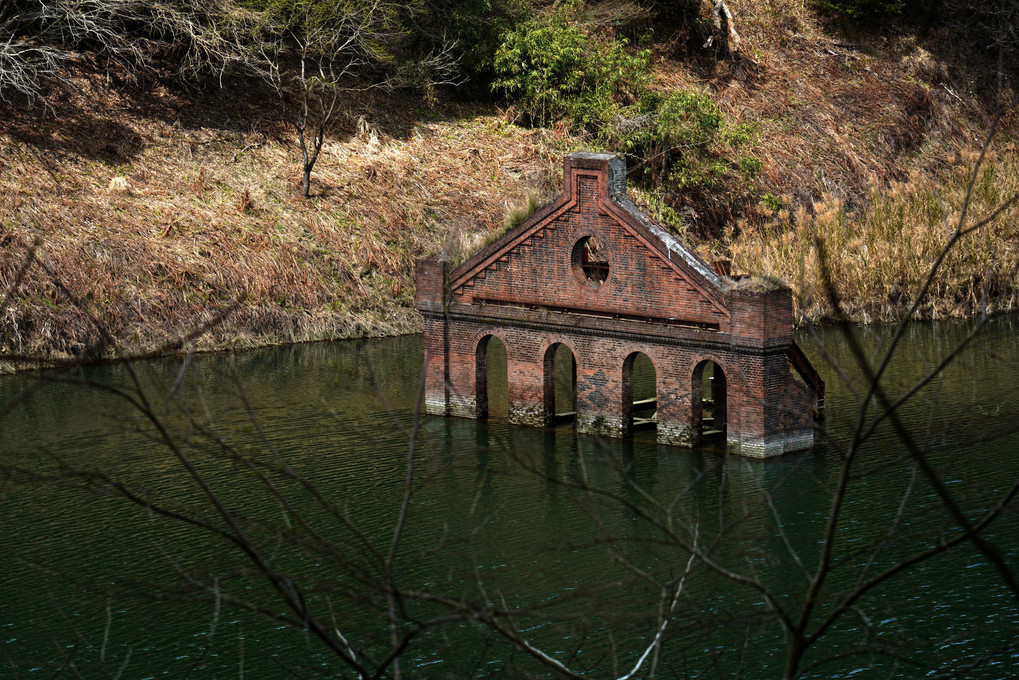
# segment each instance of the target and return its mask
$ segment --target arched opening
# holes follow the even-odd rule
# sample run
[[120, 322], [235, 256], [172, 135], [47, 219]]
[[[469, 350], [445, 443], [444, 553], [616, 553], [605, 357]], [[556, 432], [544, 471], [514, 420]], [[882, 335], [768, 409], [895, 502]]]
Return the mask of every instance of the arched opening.
[[544, 419], [547, 426], [569, 421], [575, 421], [576, 413], [576, 396], [577, 374], [575, 357], [570, 348], [561, 343], [554, 343], [545, 351], [543, 380], [544, 388]]
[[508, 376], [506, 347], [497, 336], [487, 335], [479, 341], [476, 351], [476, 412], [478, 418], [494, 417], [504, 418], [508, 417]]
[[712, 360], [706, 360], [699, 363], [694, 370], [691, 397], [693, 411], [692, 418], [693, 426], [701, 438], [725, 438], [727, 409], [727, 385], [725, 375], [721, 367]]
[[650, 358], [642, 352], [634, 352], [624, 360], [622, 382], [623, 387], [622, 404], [624, 436], [629, 436], [637, 431], [646, 430], [657, 431], [657, 377], [654, 365]]

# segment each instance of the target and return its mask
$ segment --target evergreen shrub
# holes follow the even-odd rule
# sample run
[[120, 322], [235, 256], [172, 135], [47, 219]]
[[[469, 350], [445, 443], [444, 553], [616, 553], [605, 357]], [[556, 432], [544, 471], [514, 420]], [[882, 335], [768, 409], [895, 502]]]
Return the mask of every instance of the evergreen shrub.
[[722, 127], [722, 116], [714, 102], [706, 94], [690, 91], [672, 93], [648, 92], [634, 105], [621, 110], [603, 135], [605, 144], [630, 156], [634, 178], [647, 182], [664, 184], [673, 189], [682, 190], [698, 185], [710, 188], [727, 169], [727, 165], [712, 153], [711, 146], [716, 140]]
[[650, 52], [645, 50], [632, 53], [627, 50], [627, 41], [595, 38], [558, 16], [533, 19], [505, 32], [494, 61], [496, 77], [492, 87], [517, 101], [529, 123], [540, 126], [547, 126], [565, 118], [574, 130], [594, 131], [602, 127], [618, 107], [635, 99], [643, 89], [650, 72]]

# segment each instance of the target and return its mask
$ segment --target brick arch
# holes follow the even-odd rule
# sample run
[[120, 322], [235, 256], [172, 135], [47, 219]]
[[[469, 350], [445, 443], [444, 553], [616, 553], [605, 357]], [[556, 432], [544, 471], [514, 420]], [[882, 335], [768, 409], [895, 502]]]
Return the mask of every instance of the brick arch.
[[575, 348], [577, 344], [577, 338], [570, 337], [563, 334], [556, 333], [542, 334], [538, 343], [539, 349], [539, 356], [544, 356], [553, 345], [563, 345], [573, 353], [579, 364], [580, 359]]
[[661, 384], [659, 364], [648, 350], [652, 348], [635, 349], [627, 354], [622, 363], [622, 401], [621, 405], [622, 411], [622, 431], [624, 437], [631, 436], [634, 430], [634, 382], [633, 369], [638, 356], [643, 355], [651, 364], [655, 374], [655, 401], [657, 405], [658, 393]]
[[704, 396], [703, 391], [704, 381], [703, 376], [707, 363], [711, 362], [714, 366], [713, 395], [713, 416], [715, 429], [721, 429], [725, 438], [728, 422], [728, 372], [725, 365], [715, 355], [702, 355], [695, 358], [694, 366], [690, 376], [691, 393], [691, 424], [698, 437], [702, 436], [704, 429], [704, 410], [703, 406]]
[[[509, 344], [505, 338], [490, 329], [486, 329], [477, 335], [475, 339], [475, 410], [477, 418], [487, 418], [489, 414], [489, 407], [490, 403], [488, 385], [489, 370], [488, 361], [488, 345], [493, 338], [503, 346], [507, 364], [509, 355]], [[508, 364], [506, 370], [508, 383]]]
[[543, 417], [546, 427], [556, 424], [557, 416], [564, 412], [565, 404], [557, 403], [555, 366], [558, 354], [563, 349], [569, 350], [572, 361], [572, 380], [570, 388], [571, 393], [570, 398], [569, 411], [575, 414], [577, 395], [577, 354], [571, 346], [562, 340], [554, 339], [547, 343], [542, 355], [543, 397]]

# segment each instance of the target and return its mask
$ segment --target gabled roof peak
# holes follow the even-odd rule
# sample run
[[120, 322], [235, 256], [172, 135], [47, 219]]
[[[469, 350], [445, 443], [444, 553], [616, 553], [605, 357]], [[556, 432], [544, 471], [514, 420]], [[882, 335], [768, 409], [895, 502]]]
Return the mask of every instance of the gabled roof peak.
[[565, 156], [564, 163], [564, 175], [567, 192], [575, 186], [572, 177], [579, 170], [595, 171], [599, 174], [606, 176], [608, 193], [611, 198], [618, 200], [626, 195], [626, 162], [616, 154], [593, 152], [574, 152]]
[[547, 204], [523, 222], [471, 256], [450, 272], [450, 282], [452, 289], [465, 284], [508, 252], [533, 238], [538, 232], [571, 210], [580, 214], [590, 211], [589, 215], [614, 215], [617, 224], [632, 233], [671, 267], [685, 269], [687, 278], [717, 305], [723, 305], [720, 296], [732, 284], [730, 280], [719, 275], [680, 240], [669, 233], [633, 203], [626, 195], [626, 167], [624, 159], [614, 154], [591, 152], [574, 152], [564, 158], [564, 191], [558, 198]]
[[671, 260], [673, 255], [683, 260], [718, 289], [723, 289], [728, 284], [715, 271], [698, 257], [677, 238], [669, 233], [641, 210], [626, 196], [626, 161], [616, 154], [596, 152], [574, 152], [566, 155], [564, 165], [564, 177], [565, 191], [569, 194], [576, 190], [576, 175], [594, 173], [604, 177], [609, 198], [657, 238], [664, 246], [667, 257]]

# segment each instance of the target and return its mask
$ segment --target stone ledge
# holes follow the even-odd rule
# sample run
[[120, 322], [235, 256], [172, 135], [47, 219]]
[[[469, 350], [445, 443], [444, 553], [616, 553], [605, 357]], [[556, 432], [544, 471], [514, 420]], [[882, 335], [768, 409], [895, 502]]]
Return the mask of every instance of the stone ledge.
[[790, 452], [806, 450], [812, 448], [814, 443], [814, 429], [809, 429], [764, 436], [741, 436], [737, 435], [729, 438], [727, 445], [728, 453], [754, 458], [767, 458], [779, 456]]
[[508, 325], [534, 330], [560, 332], [564, 331], [593, 336], [620, 339], [629, 339], [673, 345], [694, 345], [706, 348], [735, 349], [751, 352], [754, 356], [783, 352], [788, 348], [792, 341], [791, 337], [766, 342], [726, 333], [646, 323], [641, 331], [635, 331], [630, 325], [629, 330], [618, 330], [614, 320], [518, 308], [453, 305], [441, 313], [430, 315], [422, 313], [427, 317], [494, 326]]

